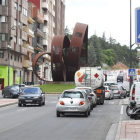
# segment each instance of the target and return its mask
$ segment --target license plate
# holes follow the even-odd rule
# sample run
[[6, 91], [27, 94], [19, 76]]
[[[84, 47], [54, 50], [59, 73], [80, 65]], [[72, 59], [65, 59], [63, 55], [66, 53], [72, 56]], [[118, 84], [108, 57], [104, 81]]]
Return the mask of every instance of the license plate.
[[66, 110], [77, 110], [77, 108], [66, 108]]
[[32, 102], [32, 100], [25, 100], [25, 102]]

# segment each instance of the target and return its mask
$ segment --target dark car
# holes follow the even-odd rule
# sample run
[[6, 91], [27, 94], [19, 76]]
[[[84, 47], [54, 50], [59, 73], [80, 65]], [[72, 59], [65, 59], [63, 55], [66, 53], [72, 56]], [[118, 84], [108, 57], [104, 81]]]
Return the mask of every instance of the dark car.
[[7, 95], [8, 96], [12, 98], [14, 97], [18, 97], [20, 92], [20, 91], [18, 86], [7, 86], [3, 89], [2, 90], [2, 95], [4, 99]]
[[117, 78], [117, 83], [120, 82], [124, 83], [123, 82], [123, 75], [118, 75]]
[[23, 88], [22, 94], [21, 92], [19, 98], [18, 102], [18, 106], [20, 106], [28, 104], [39, 104], [40, 106], [45, 105], [45, 94], [41, 88], [39, 87], [28, 87], [24, 89]]

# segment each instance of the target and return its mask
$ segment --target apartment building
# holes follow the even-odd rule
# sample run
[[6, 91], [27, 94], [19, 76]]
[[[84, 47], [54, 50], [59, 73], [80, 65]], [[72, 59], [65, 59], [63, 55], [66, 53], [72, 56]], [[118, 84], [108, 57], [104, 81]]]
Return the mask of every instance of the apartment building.
[[64, 35], [65, 33], [65, 0], [56, 0], [54, 9], [55, 11], [55, 19], [54, 17], [55, 25], [55, 30], [54, 31], [55, 35]]
[[[26, 54], [27, 56], [27, 48], [23, 45], [27, 40], [27, 33], [23, 30], [24, 26], [27, 26], [28, 22], [27, 23], [28, 4], [27, 0], [0, 0], [0, 86], [1, 84], [0, 89], [1, 89], [8, 85], [8, 73], [9, 75], [9, 85], [19, 83], [19, 74], [20, 72], [22, 77], [23, 75], [23, 70], [22, 66], [23, 58]], [[10, 68], [9, 74], [8, 71], [8, 64]], [[10, 53], [7, 52], [10, 47]], [[9, 54], [9, 61], [8, 58], [8, 54]], [[9, 39], [10, 37], [10, 41]]]

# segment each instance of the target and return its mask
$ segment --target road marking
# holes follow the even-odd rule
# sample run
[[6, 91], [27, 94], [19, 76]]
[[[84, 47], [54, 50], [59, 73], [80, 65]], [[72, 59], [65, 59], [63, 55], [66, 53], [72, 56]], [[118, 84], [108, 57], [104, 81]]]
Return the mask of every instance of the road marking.
[[23, 108], [25, 109], [16, 110], [19, 111], [23, 111], [27, 109], [28, 108]]
[[57, 103], [59, 101], [52, 101], [54, 102], [49, 102], [52, 103]]
[[123, 106], [122, 104], [120, 114], [123, 114]]
[[110, 102], [107, 104], [114, 104], [114, 102]]

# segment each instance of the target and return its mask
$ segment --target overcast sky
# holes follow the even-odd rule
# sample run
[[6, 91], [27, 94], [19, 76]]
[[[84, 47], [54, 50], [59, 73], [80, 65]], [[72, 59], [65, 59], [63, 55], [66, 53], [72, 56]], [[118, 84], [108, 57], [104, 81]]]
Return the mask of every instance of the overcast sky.
[[[95, 33], [96, 31], [96, 35], [102, 37], [103, 32], [105, 31], [106, 37], [108, 40], [110, 36], [111, 35], [113, 39], [114, 39], [122, 45], [126, 45], [129, 46], [130, 44], [130, 0], [65, 0], [66, 9], [65, 18], [65, 25], [66, 27], [66, 24], [71, 31], [72, 34], [72, 30], [77, 22], [88, 24], [89, 27], [88, 36], [89, 37]], [[132, 44], [135, 43], [135, 8], [136, 8], [140, 7], [140, 0], [131, 0], [132, 6]]]

